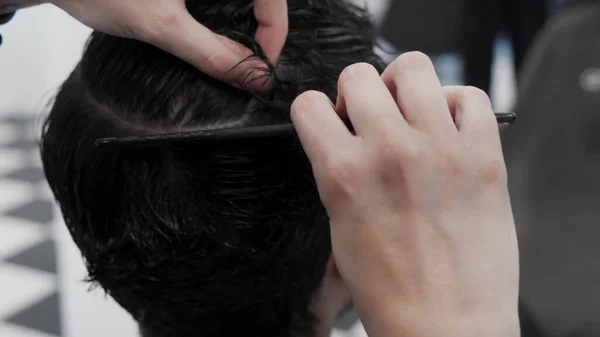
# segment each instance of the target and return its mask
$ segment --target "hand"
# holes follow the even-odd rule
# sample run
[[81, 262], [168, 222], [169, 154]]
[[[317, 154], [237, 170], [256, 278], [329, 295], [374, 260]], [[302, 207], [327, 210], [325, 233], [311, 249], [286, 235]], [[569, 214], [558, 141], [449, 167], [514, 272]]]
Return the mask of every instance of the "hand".
[[[196, 21], [187, 11], [184, 0], [52, 0], [51, 2], [91, 28], [116, 36], [138, 39], [152, 44], [186, 61], [211, 76], [237, 86], [248, 73], [256, 67], [256, 63], [247, 62], [230, 71], [236, 65], [252, 53], [247, 48], [223, 36], [214, 33]], [[285, 42], [288, 30], [287, 0], [255, 0], [255, 14], [259, 23], [256, 38], [271, 62], [276, 64]], [[261, 86], [263, 81], [251, 81], [256, 86]]]
[[[430, 60], [420, 52], [401, 55], [380, 76], [371, 65], [355, 64], [344, 70], [339, 79], [339, 94], [335, 108], [325, 95], [317, 92], [306, 92], [298, 97], [292, 107], [292, 118], [304, 148], [312, 164], [321, 197], [330, 217], [334, 259], [370, 336], [440, 337], [459, 336], [513, 337], [520, 335], [517, 311], [518, 285], [518, 252], [516, 234], [507, 187], [507, 179], [497, 124], [488, 97], [483, 91], [468, 87], [442, 87]], [[346, 127], [336, 112], [349, 117], [355, 130], [355, 136]]]

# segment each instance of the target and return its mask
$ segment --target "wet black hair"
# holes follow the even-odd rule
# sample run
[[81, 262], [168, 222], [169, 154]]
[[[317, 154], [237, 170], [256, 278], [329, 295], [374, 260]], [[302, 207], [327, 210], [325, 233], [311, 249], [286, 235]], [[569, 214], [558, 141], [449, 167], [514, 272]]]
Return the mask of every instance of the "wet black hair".
[[[320, 285], [331, 253], [328, 218], [321, 203], [308, 161], [296, 137], [247, 141], [156, 143], [141, 146], [96, 147], [97, 139], [240, 126], [270, 125], [290, 122], [289, 107], [296, 96], [307, 90], [320, 90], [335, 100], [338, 76], [345, 67], [355, 62], [368, 62], [381, 69], [381, 63], [373, 51], [373, 28], [365, 11], [342, 0], [288, 0], [290, 32], [278, 66], [268, 69], [275, 86], [265, 95], [233, 88], [205, 75], [179, 59], [142, 42], [115, 37], [98, 32], [92, 34], [81, 61], [59, 91], [44, 128], [40, 147], [46, 176], [62, 212], [66, 224], [88, 267], [89, 281], [100, 286], [134, 317], [146, 337], [237, 336], [290, 336], [294, 331], [309, 336], [315, 319], [308, 309], [313, 295]], [[194, 17], [214, 31], [243, 43], [266, 62], [264, 54], [253, 38], [257, 25], [253, 15], [253, 0], [187, 0], [187, 7]]]

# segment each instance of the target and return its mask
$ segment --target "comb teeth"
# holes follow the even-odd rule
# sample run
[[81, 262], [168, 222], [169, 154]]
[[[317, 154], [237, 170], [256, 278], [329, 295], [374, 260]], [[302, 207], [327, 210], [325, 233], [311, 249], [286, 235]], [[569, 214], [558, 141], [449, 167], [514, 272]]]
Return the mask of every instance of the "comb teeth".
[[[296, 136], [295, 127], [291, 124], [285, 124], [261, 126], [195, 131], [185, 132], [169, 133], [154, 135], [123, 137], [111, 137], [99, 139], [95, 142], [95, 146], [128, 145], [144, 145], [174, 143], [179, 143], [188, 141], [207, 142], [215, 142], [231, 140], [243, 140]], [[495, 113], [496, 119], [499, 124], [514, 124], [516, 121], [516, 114], [512, 113]], [[345, 124], [352, 130], [352, 126], [349, 121], [345, 120]]]
[[221, 129], [185, 132], [169, 133], [154, 135], [123, 137], [111, 137], [99, 139], [95, 143], [96, 146], [107, 146], [125, 144], [133, 145], [138, 144], [148, 145], [156, 143], [179, 143], [189, 141], [213, 142], [244, 139], [242, 140], [290, 136], [295, 135], [295, 130], [293, 124], [282, 124], [276, 125]]

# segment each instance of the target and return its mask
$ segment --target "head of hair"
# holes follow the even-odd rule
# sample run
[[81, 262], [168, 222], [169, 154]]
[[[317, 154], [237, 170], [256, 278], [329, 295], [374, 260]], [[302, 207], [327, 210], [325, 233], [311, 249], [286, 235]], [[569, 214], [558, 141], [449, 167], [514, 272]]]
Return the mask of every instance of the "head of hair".
[[[322, 280], [331, 253], [328, 217], [321, 203], [309, 163], [297, 138], [243, 141], [158, 143], [136, 146], [97, 147], [96, 140], [106, 137], [127, 137], [230, 127], [270, 125], [290, 122], [289, 107], [296, 96], [307, 90], [320, 90], [335, 100], [338, 76], [345, 67], [355, 62], [368, 62], [380, 68], [381, 64], [373, 51], [374, 38], [371, 22], [364, 11], [342, 0], [289, 0], [289, 36], [277, 66], [268, 68], [274, 86], [266, 95], [237, 89], [205, 75], [188, 64], [152, 46], [140, 42], [93, 32], [81, 61], [59, 91], [44, 128], [40, 147], [46, 176], [62, 212], [66, 224], [85, 261], [91, 282], [100, 286], [134, 317], [145, 336], [170, 337], [213, 336], [288, 336], [296, 330], [309, 334], [315, 318], [308, 307]], [[245, 44], [256, 56], [268, 62], [253, 37], [257, 26], [253, 13], [253, 0], [187, 0], [189, 13], [215, 32]]]

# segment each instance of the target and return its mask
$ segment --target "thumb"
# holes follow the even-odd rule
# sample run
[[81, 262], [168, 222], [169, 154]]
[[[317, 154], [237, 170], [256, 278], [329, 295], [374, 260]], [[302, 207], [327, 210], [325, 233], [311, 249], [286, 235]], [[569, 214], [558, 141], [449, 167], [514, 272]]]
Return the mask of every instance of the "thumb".
[[287, 0], [254, 0], [255, 5], [254, 8], [255, 16], [258, 23], [258, 27], [256, 35], [256, 39], [270, 60], [272, 64], [276, 65], [287, 38], [289, 26]]
[[176, 15], [173, 23], [152, 39], [152, 44], [182, 59], [210, 76], [238, 87], [243, 87], [247, 84], [254, 89], [263, 90], [264, 80], [251, 80], [267, 76], [266, 67], [263, 61], [254, 58], [245, 60], [254, 53], [246, 47], [224, 36], [215, 33], [194, 19], [185, 7]]

